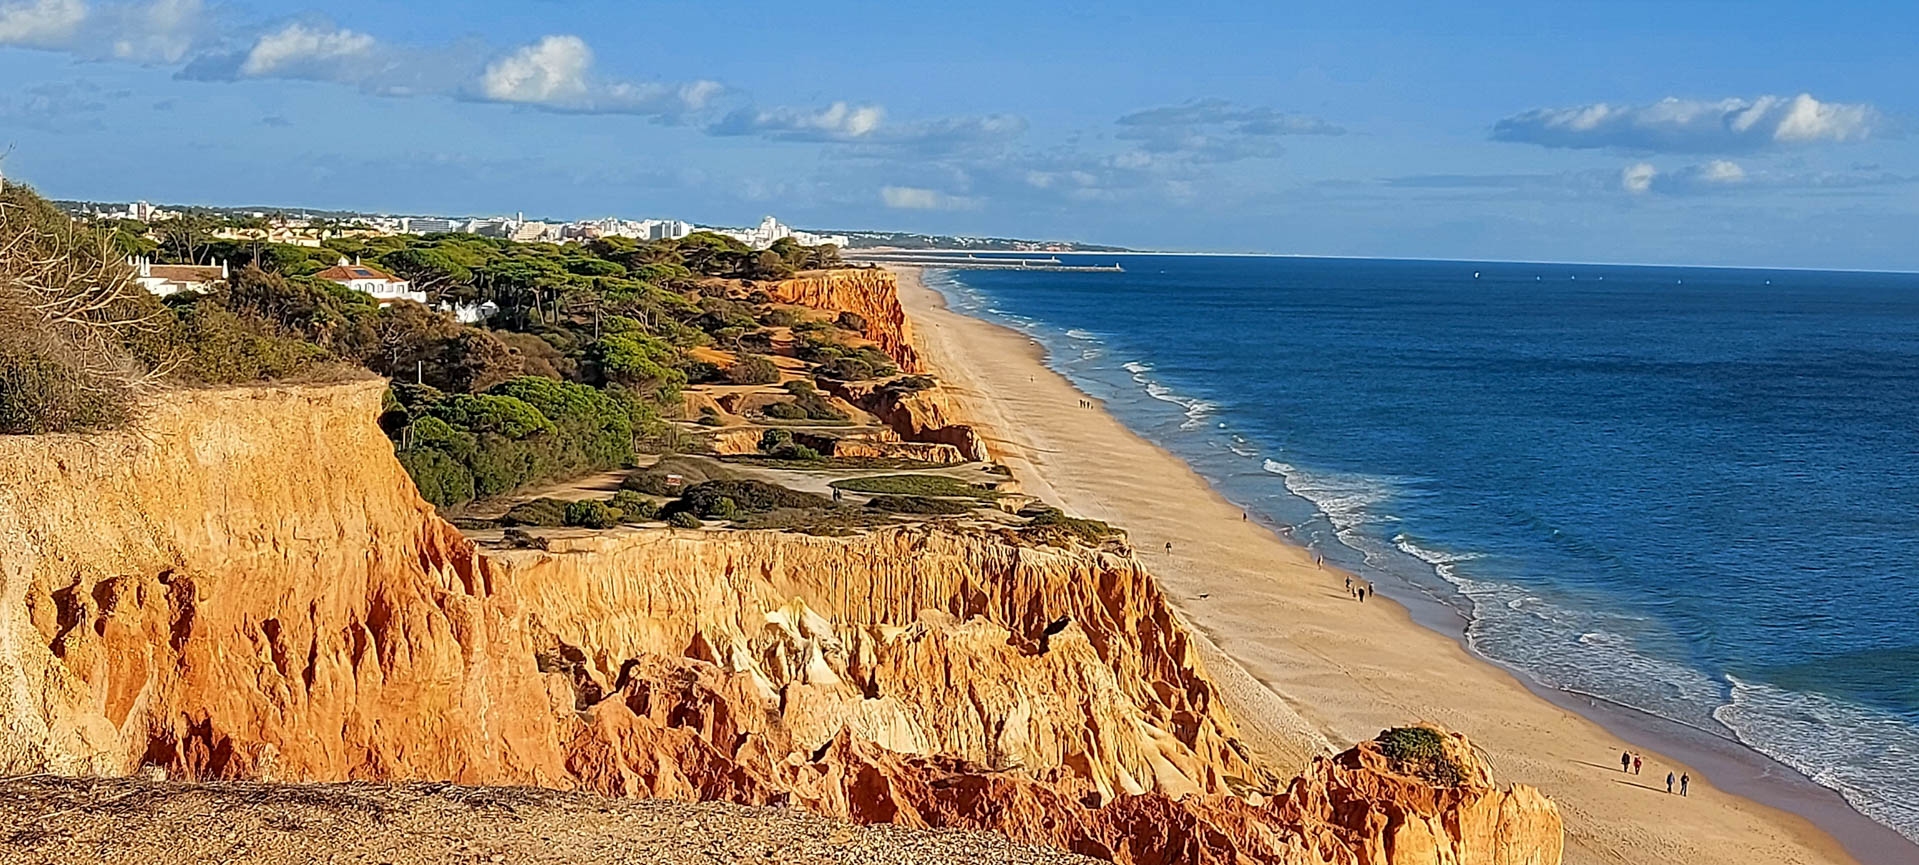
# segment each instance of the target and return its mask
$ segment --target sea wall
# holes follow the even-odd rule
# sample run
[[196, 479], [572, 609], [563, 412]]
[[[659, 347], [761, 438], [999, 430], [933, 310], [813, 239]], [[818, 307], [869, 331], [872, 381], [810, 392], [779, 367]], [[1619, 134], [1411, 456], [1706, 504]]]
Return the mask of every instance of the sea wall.
[[1136, 560], [1089, 549], [1030, 546], [994, 533], [895, 528], [834, 539], [772, 532], [640, 530], [554, 534], [543, 549], [479, 550], [422, 503], [375, 424], [383, 383], [179, 392], [160, 402], [136, 430], [106, 435], [0, 438], [0, 706], [0, 773], [123, 774], [155, 764], [178, 776], [299, 781], [433, 779], [797, 806], [865, 821], [993, 829], [1126, 862], [1423, 863], [1557, 863], [1559, 824], [1553, 805], [1526, 787], [1501, 790], [1461, 743], [1473, 773], [1444, 789], [1396, 773], [1362, 746], [1286, 784], [1248, 757], [1177, 617]]

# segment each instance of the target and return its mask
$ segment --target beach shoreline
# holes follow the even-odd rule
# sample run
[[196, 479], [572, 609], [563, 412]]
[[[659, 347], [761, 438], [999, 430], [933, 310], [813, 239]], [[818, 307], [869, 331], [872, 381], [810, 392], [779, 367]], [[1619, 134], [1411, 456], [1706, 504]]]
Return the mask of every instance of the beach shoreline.
[[[1699, 733], [1697, 743], [1623, 707], [1582, 706], [1578, 697], [1545, 689], [1471, 651], [1440, 609], [1415, 612], [1388, 599], [1360, 604], [1341, 589], [1342, 571], [1316, 566], [1308, 551], [1251, 519], [1178, 458], [1133, 433], [1046, 365], [1044, 348], [1023, 333], [947, 309], [944, 297], [920, 282], [918, 268], [893, 267], [921, 355], [947, 383], [1000, 459], [1029, 491], [1079, 514], [1122, 526], [1189, 625], [1204, 638], [1202, 652], [1255, 749], [1285, 768], [1397, 724], [1427, 719], [1464, 732], [1491, 754], [1502, 781], [1535, 784], [1560, 804], [1567, 823], [1567, 863], [1679, 861], [1747, 865], [1912, 862], [1915, 848], [1902, 837], [1852, 810], [1834, 793], [1742, 746]], [[1667, 797], [1660, 783], [1668, 770], [1693, 774], [1692, 797]], [[1628, 749], [1647, 758], [1644, 775], [1621, 774], [1616, 757]]]

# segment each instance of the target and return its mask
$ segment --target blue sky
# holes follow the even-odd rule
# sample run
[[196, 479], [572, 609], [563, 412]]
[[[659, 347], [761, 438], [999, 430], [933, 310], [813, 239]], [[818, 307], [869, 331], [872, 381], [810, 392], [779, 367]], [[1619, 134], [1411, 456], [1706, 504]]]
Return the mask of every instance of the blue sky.
[[280, 3], [245, 0], [0, 0], [0, 137], [6, 173], [61, 198], [325, 207], [402, 213], [665, 217], [743, 225], [771, 212], [796, 225], [1065, 238], [1165, 249], [1919, 269], [1919, 51], [1919, 4], [1702, 0], [1582, 2], [1160, 3], [559, 2], [555, 0]]

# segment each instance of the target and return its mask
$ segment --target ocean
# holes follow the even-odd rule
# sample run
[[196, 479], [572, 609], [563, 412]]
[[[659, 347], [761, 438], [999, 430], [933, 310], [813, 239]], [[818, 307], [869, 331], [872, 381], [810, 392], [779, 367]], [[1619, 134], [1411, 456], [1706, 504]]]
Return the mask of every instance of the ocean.
[[1069, 263], [1123, 263], [1125, 273], [928, 270], [926, 279], [955, 309], [1029, 332], [1048, 349], [1049, 362], [1141, 435], [1185, 459], [1225, 495], [1343, 566], [1368, 575], [1390, 595], [1425, 597], [1461, 611], [1472, 649], [1549, 687], [1595, 696], [1752, 747], [1836, 791], [1862, 813], [1919, 842], [1919, 275], [1590, 265], [1240, 257], [1061, 255]]

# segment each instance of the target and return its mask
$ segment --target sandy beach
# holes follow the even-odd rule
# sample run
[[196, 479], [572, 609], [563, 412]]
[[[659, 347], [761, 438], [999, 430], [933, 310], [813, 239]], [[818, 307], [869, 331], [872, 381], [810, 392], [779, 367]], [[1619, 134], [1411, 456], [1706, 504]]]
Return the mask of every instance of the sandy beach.
[[[1502, 781], [1532, 783], [1558, 802], [1566, 819], [1568, 863], [1752, 865], [1915, 861], [1895, 837], [1849, 811], [1831, 818], [1858, 831], [1859, 860], [1810, 820], [1717, 788], [1699, 770], [1736, 778], [1738, 763], [1686, 765], [1646, 747], [1659, 741], [1622, 728], [1633, 742], [1531, 691], [1510, 673], [1468, 652], [1458, 640], [1417, 624], [1406, 608], [1382, 598], [1356, 603], [1344, 589], [1345, 573], [1316, 566], [1310, 553], [1250, 520], [1177, 458], [1145, 441], [1100, 409], [1080, 406], [1085, 395], [1044, 365], [1041, 348], [1024, 334], [950, 311], [912, 268], [895, 268], [922, 355], [956, 393], [995, 453], [1029, 491], [1079, 514], [1122, 526], [1188, 621], [1224, 654], [1210, 663], [1254, 747], [1282, 766], [1299, 767], [1314, 754], [1374, 736], [1383, 728], [1426, 719], [1465, 733], [1489, 755]], [[1682, 799], [1664, 792], [1667, 772], [1691, 772], [1691, 796]], [[1807, 793], [1803, 814], [1833, 809], [1836, 797]], [[1621, 751], [1643, 755], [1642, 775], [1620, 772]]]

